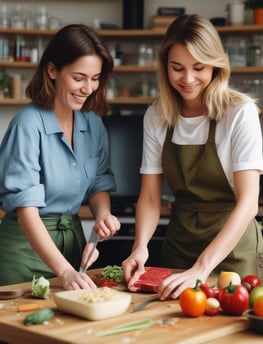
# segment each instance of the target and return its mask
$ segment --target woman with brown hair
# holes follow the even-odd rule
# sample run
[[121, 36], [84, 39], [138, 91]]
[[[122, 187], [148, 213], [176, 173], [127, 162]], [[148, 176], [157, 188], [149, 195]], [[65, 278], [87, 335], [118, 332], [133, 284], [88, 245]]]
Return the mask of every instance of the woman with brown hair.
[[[87, 26], [73, 24], [64, 27], [54, 35], [44, 52], [36, 72], [27, 88], [26, 95], [33, 101], [23, 108], [11, 121], [0, 147], [0, 201], [6, 214], [0, 226], [0, 284], [4, 285], [32, 280], [33, 276], [38, 277], [42, 275], [47, 278], [58, 276], [65, 289], [76, 289], [95, 288], [96, 286], [86, 273], [79, 272], [81, 261], [85, 261], [92, 245], [86, 243], [78, 213], [81, 205], [84, 201], [88, 202], [95, 219], [94, 229], [100, 239], [106, 239], [115, 234], [120, 227], [118, 219], [111, 214], [109, 192], [115, 188], [115, 182], [109, 166], [108, 151], [108, 140], [106, 130], [99, 115], [105, 114], [107, 110], [106, 97], [106, 86], [108, 77], [114, 65], [111, 56], [94, 31]], [[95, 251], [89, 265], [98, 258], [98, 251]]]

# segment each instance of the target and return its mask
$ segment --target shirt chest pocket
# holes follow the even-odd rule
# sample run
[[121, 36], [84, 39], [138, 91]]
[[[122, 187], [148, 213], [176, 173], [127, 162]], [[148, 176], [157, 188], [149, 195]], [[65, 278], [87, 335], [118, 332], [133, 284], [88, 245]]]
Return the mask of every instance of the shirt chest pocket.
[[98, 160], [98, 158], [96, 157], [92, 158], [87, 159], [84, 165], [85, 173], [87, 178], [90, 179], [95, 179], [97, 174]]

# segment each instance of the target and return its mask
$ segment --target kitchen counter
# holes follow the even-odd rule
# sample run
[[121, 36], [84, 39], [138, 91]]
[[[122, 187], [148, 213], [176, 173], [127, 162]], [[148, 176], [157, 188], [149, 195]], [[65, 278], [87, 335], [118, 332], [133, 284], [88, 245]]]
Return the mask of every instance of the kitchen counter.
[[[215, 344], [236, 343], [262, 343], [263, 337], [248, 331], [249, 323], [245, 316], [230, 316], [221, 314], [213, 317], [205, 316], [197, 318], [187, 318], [181, 311], [178, 301], [172, 300], [161, 302], [155, 302], [149, 305], [144, 309], [135, 313], [130, 312], [134, 307], [148, 298], [152, 297], [152, 294], [140, 293], [132, 293], [132, 302], [127, 311], [121, 316], [109, 319], [98, 321], [89, 321], [57, 311], [54, 317], [46, 324], [27, 326], [23, 325], [23, 320], [27, 313], [18, 313], [16, 308], [18, 304], [35, 302], [40, 303], [44, 307], [50, 307], [57, 310], [53, 298], [53, 294], [58, 291], [62, 290], [61, 286], [57, 278], [50, 279], [51, 287], [51, 293], [49, 299], [45, 300], [40, 300], [34, 299], [30, 296], [30, 292], [21, 297], [11, 300], [0, 300], [0, 340], [13, 344], [25, 344], [29, 343], [46, 344], [83, 344], [90, 343], [95, 344], [99, 343], [116, 344], [136, 343], [143, 344], [163, 343], [172, 344], [188, 344], [211, 343]], [[149, 328], [103, 337], [96, 336], [96, 332], [102, 330], [115, 326], [139, 320], [154, 319], [170, 319], [175, 317], [176, 321], [172, 324], [155, 325]], [[32, 283], [23, 283], [10, 286], [0, 287], [0, 290], [22, 289], [23, 290], [30, 289]], [[101, 270], [100, 269], [87, 271], [96, 283], [97, 277]], [[125, 285], [120, 284], [117, 289], [129, 292]]]

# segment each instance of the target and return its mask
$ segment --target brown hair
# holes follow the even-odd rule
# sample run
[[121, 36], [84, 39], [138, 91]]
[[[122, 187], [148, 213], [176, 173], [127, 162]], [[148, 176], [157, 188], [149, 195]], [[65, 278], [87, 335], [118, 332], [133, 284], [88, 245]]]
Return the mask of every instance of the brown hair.
[[62, 28], [54, 35], [44, 51], [36, 71], [26, 90], [26, 95], [39, 105], [45, 108], [51, 109], [53, 107], [55, 94], [55, 88], [53, 80], [51, 80], [48, 74], [48, 63], [52, 62], [55, 66], [57, 70], [61, 70], [65, 66], [71, 64], [79, 58], [83, 56], [96, 54], [103, 60], [100, 78], [100, 83], [98, 89], [89, 96], [81, 109], [87, 111], [92, 111], [91, 110], [100, 115], [106, 114], [108, 107], [106, 100], [106, 90], [108, 77], [113, 68], [113, 60], [109, 52], [100, 39], [94, 30], [89, 27], [82, 24], [71, 24]]

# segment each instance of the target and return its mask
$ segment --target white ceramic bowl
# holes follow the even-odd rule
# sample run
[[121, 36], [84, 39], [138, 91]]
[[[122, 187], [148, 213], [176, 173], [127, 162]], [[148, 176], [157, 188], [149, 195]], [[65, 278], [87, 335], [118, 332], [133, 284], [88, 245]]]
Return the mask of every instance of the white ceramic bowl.
[[100, 320], [120, 315], [125, 312], [128, 308], [131, 302], [131, 294], [124, 292], [118, 291], [114, 289], [107, 287], [104, 287], [91, 290], [84, 290], [64, 291], [58, 292], [54, 294], [54, 298], [58, 309], [64, 312], [68, 313], [90, 320]]

